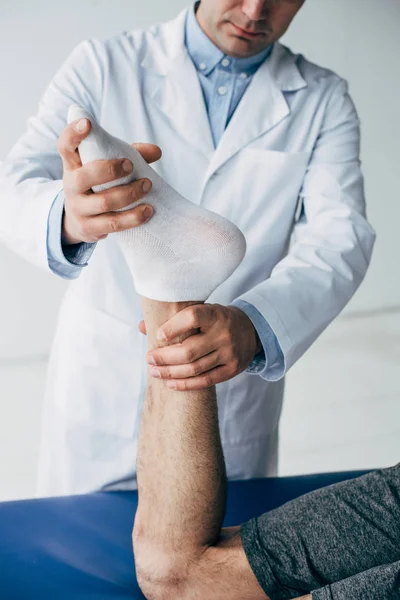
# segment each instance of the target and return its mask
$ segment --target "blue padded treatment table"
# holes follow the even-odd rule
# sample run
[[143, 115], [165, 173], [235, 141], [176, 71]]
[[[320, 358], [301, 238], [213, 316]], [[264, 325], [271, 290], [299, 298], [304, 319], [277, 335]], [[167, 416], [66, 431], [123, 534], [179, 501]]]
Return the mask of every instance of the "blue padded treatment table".
[[[120, 598], [143, 599], [135, 578], [131, 538], [134, 516], [137, 506], [137, 492], [109, 492], [81, 496], [0, 503], [0, 600], [28, 600], [32, 599], [49, 600], [115, 600]], [[225, 526], [238, 525], [309, 491], [344, 480], [360, 476], [363, 472], [342, 473], [254, 480], [229, 483], [227, 510]]]

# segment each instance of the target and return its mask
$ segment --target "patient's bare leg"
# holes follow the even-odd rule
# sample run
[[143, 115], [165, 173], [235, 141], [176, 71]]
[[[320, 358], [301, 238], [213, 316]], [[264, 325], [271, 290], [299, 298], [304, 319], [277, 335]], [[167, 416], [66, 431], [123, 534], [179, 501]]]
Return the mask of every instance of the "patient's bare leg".
[[[164, 381], [149, 378], [140, 434], [137, 471], [139, 495], [139, 504], [133, 532], [133, 540], [138, 581], [148, 599], [174, 598], [218, 600], [224, 598], [246, 600], [266, 597], [253, 575], [242, 548], [238, 528], [226, 530], [220, 535], [225, 506], [226, 481], [225, 468], [219, 432], [215, 387], [195, 392], [177, 392], [166, 387]], [[156, 339], [157, 330], [172, 316], [191, 303], [168, 304], [142, 299], [150, 349], [164, 344]], [[219, 577], [223, 568], [223, 578]]]

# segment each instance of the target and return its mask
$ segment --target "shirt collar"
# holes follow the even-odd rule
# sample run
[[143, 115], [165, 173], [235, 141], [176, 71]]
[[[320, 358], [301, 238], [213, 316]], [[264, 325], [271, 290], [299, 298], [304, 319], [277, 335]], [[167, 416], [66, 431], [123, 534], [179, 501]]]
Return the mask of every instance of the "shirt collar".
[[236, 58], [224, 54], [208, 37], [202, 29], [196, 17], [196, 9], [199, 3], [195, 3], [188, 11], [185, 27], [185, 43], [189, 54], [197, 70], [205, 75], [209, 75], [224, 58], [228, 56], [230, 60], [230, 70], [235, 73], [245, 73], [248, 75], [253, 75], [259, 67], [268, 57], [271, 53], [272, 49], [271, 45], [256, 55], [246, 58]]

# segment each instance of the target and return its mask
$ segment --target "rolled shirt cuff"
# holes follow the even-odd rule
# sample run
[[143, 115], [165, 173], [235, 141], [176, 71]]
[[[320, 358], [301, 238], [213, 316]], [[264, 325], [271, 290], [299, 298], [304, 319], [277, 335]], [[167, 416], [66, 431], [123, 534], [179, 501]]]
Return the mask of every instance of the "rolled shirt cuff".
[[240, 299], [237, 299], [230, 304], [243, 311], [250, 319], [258, 335], [264, 349], [255, 356], [247, 371], [250, 374], [258, 375], [268, 381], [276, 381], [282, 378], [285, 372], [285, 363], [283, 353], [277, 338], [274, 332], [262, 314], [250, 303]]
[[48, 264], [53, 273], [65, 279], [76, 279], [79, 275], [83, 268], [87, 266], [89, 260], [96, 246], [96, 243], [84, 243], [66, 246], [62, 244], [62, 224], [65, 198], [63, 190], [56, 196], [49, 213], [47, 233], [47, 246]]

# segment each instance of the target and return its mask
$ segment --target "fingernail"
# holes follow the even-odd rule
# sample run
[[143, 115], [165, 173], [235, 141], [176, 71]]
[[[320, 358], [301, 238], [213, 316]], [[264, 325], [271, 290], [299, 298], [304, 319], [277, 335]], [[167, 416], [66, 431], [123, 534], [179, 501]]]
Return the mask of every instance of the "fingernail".
[[142, 214], [145, 221], [148, 221], [153, 215], [153, 211], [152, 207], [148, 206], [145, 208], [144, 209]]
[[171, 381], [167, 382], [167, 387], [171, 389], [175, 389], [176, 391], [177, 387], [177, 384], [175, 382]]
[[129, 173], [133, 170], [133, 164], [127, 159], [122, 162], [122, 168], [124, 172]]
[[156, 365], [156, 362], [153, 356], [149, 355], [147, 358], [147, 360], [148, 364], [155, 365]]
[[149, 371], [152, 377], [159, 378], [161, 378], [161, 373], [159, 369], [152, 367], [150, 367]]
[[157, 340], [162, 341], [166, 341], [167, 339], [167, 338], [163, 330], [161, 328], [157, 333]]
[[88, 125], [88, 120], [86, 119], [81, 119], [76, 123], [76, 127], [75, 125], [77, 131], [81, 132], [85, 131]]
[[142, 185], [142, 189], [144, 193], [148, 193], [151, 190], [152, 184], [151, 180], [145, 179]]

